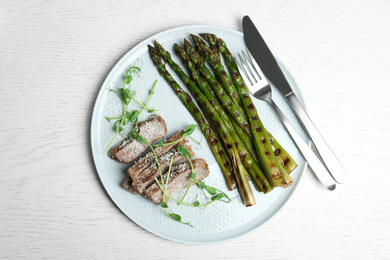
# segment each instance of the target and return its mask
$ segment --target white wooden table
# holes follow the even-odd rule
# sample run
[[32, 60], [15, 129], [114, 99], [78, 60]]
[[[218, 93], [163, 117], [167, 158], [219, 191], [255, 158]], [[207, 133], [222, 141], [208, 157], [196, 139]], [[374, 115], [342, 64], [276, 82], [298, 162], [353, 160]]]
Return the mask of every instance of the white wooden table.
[[[35, 1], [0, 1], [0, 119], [0, 259], [57, 259], [200, 259], [204, 258], [233, 259], [390, 259], [390, 175], [389, 171], [390, 157], [390, 78], [390, 2], [384, 1], [239, 1], [173, 1]], [[330, 192], [321, 187], [309, 170], [305, 172], [297, 189], [285, 207], [269, 221], [254, 232], [228, 243], [206, 246], [189, 245], [168, 241], [143, 230], [121, 213], [106, 194], [98, 178], [91, 156], [89, 137], [91, 113], [100, 86], [113, 65], [129, 50], [142, 40], [156, 33], [174, 27], [192, 24], [208, 24], [241, 30], [241, 17], [246, 14], [250, 15], [275, 53], [288, 65], [304, 94], [310, 114], [342, 162], [349, 175], [349, 182]]]

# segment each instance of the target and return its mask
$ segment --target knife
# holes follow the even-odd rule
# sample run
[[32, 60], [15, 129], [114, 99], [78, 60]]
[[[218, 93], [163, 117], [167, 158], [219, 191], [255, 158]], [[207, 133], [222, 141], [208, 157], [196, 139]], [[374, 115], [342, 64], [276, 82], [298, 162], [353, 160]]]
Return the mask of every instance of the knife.
[[315, 151], [319, 154], [319, 158], [327, 168], [334, 180], [340, 184], [344, 183], [347, 179], [346, 173], [341, 164], [311, 120], [290, 86], [282, 71], [272, 53], [266, 44], [264, 40], [251, 20], [249, 16], [245, 16], [242, 23], [245, 42], [249, 50], [261, 69], [263, 73], [268, 79], [283, 95], [297, 116], [305, 130], [313, 142]]

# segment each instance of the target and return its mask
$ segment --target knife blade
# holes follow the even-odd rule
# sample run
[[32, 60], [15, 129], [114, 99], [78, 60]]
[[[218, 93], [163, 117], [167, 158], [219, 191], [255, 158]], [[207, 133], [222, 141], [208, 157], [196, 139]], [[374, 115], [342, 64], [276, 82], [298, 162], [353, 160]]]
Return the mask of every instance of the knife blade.
[[244, 37], [245, 42], [249, 50], [261, 69], [263, 73], [268, 79], [283, 95], [300, 121], [303, 127], [308, 134], [313, 143], [314, 147], [313, 147], [319, 156], [319, 158], [328, 169], [333, 179], [339, 184], [344, 183], [348, 179], [345, 171], [341, 164], [324, 139], [319, 132], [296, 96], [273, 55], [254, 24], [248, 16], [245, 16], [242, 21]]

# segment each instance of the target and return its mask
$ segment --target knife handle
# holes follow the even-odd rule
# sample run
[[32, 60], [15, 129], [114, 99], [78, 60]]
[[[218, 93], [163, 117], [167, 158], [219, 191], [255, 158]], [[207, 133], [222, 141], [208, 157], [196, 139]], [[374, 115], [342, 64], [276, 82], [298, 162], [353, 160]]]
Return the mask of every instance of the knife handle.
[[305, 111], [300, 102], [294, 93], [290, 93], [285, 97], [290, 104], [295, 113], [298, 117], [302, 124], [304, 128], [310, 137], [313, 143], [315, 149], [323, 163], [327, 168], [335, 181], [340, 184], [345, 183], [347, 179], [347, 176], [345, 171], [341, 164], [324, 139], [319, 132]]
[[271, 98], [270, 100], [267, 100], [271, 106], [275, 111], [285, 126], [296, 145], [305, 159], [308, 163], [313, 172], [325, 187], [330, 190], [334, 190], [337, 186], [326, 168], [308, 145], [301, 136], [292, 125], [283, 113]]

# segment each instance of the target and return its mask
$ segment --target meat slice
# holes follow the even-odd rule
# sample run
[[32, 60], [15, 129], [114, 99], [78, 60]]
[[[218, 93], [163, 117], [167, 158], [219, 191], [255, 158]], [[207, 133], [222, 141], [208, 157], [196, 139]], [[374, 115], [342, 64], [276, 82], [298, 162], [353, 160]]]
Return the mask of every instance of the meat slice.
[[[131, 179], [135, 179], [138, 175], [154, 161], [154, 156], [153, 152], [150, 152], [141, 158], [127, 170], [127, 172], [131, 178]], [[167, 145], [160, 147], [158, 147], [154, 149], [157, 156], [158, 157], [172, 149], [174, 147], [179, 145], [183, 145], [188, 142], [187, 138], [185, 138], [180, 141], [174, 144]], [[165, 143], [169, 143], [177, 141], [178, 139], [182, 137], [181, 133], [185, 131], [182, 130], [175, 134], [167, 140], [166, 139]]]
[[[123, 140], [116, 146], [109, 151], [109, 156], [114, 159], [118, 160], [119, 162], [126, 163], [131, 163], [149, 148], [148, 144], [143, 144], [134, 139], [130, 137], [128, 137]], [[137, 130], [138, 134], [145, 138], [148, 142], [152, 143], [157, 140], [164, 137], [167, 133], [167, 129], [166, 124], [162, 117], [158, 115], [153, 115], [147, 120], [143, 122], [137, 124]]]
[[[153, 152], [150, 152], [141, 158], [127, 170], [127, 171], [129, 175], [122, 184], [122, 187], [130, 192], [134, 194], [138, 194], [139, 192], [132, 187], [132, 179], [136, 178], [143, 170], [149, 166], [154, 162], [154, 156]], [[160, 156], [170, 150], [174, 147], [181, 145], [183, 145], [188, 142], [188, 138], [183, 138], [182, 140], [174, 144], [168, 145], [166, 145], [162, 147], [157, 147], [155, 150], [156, 156]], [[182, 137], [180, 133], [185, 132], [182, 130], [177, 133], [172, 136], [172, 137], [165, 141], [165, 143], [169, 143], [177, 141], [178, 139]]]
[[[134, 189], [141, 193], [149, 186], [155, 182], [155, 178], [159, 177], [160, 173], [156, 162], [154, 162], [136, 177], [133, 181], [132, 185]], [[175, 148], [170, 151], [164, 154], [159, 157], [160, 168], [163, 175], [168, 169], [171, 158], [173, 158], [172, 166], [183, 163], [187, 161], [187, 158], [182, 155]], [[185, 145], [185, 148], [191, 153], [191, 157], [195, 155], [190, 146]]]
[[122, 184], [122, 187], [128, 191], [134, 194], [135, 195], [139, 193], [139, 192], [133, 189], [132, 184], [132, 179], [128, 176]]
[[[189, 184], [189, 177], [191, 173], [191, 167], [188, 162], [173, 167], [169, 177], [168, 184], [166, 190], [166, 194], [171, 196], [186, 188]], [[196, 158], [198, 159], [192, 160], [193, 167], [196, 174], [195, 181], [201, 181], [209, 175], [209, 169], [207, 164], [205, 160], [200, 158]], [[144, 191], [144, 196], [150, 199], [154, 203], [158, 204], [162, 203], [163, 193], [157, 183], [154, 183], [148, 188]], [[166, 181], [167, 174], [163, 174], [163, 183], [167, 182]], [[165, 201], [168, 201], [169, 197], [165, 196]], [[158, 178], [160, 182], [161, 183], [160, 177]]]

